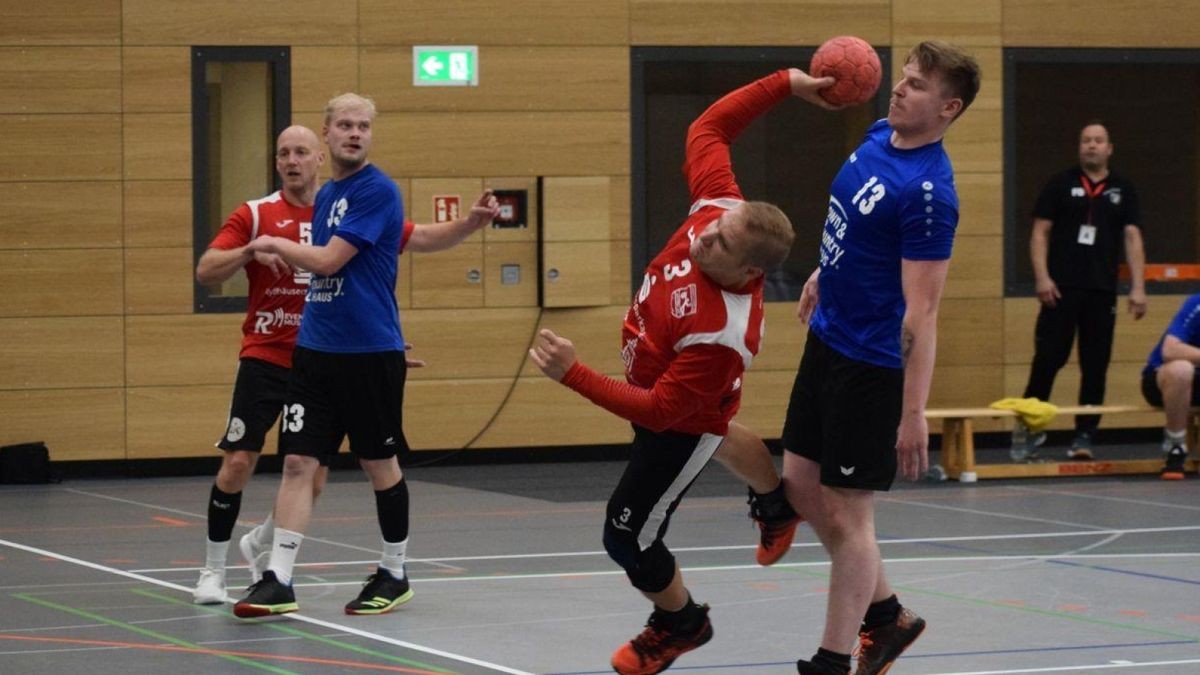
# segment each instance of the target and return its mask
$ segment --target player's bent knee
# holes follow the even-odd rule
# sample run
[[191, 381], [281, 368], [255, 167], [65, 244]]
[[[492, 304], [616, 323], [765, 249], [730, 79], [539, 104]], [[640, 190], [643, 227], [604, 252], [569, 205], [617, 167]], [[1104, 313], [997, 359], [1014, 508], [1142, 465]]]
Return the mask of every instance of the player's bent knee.
[[674, 577], [675, 569], [675, 559], [662, 542], [657, 541], [644, 551], [640, 550], [635, 534], [617, 529], [608, 523], [604, 532], [604, 547], [611, 559], [624, 569], [632, 585], [639, 590], [650, 593], [660, 592], [668, 587]]
[[637, 562], [638, 548], [636, 538], [629, 532], [616, 529], [611, 523], [607, 523], [604, 528], [603, 543], [606, 551], [611, 559], [627, 571], [636, 566]]

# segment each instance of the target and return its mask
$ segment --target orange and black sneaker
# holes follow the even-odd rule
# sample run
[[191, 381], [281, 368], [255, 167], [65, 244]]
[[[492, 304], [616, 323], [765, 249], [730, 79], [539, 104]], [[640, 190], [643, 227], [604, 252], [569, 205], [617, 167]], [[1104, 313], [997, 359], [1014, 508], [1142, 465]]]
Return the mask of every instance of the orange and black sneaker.
[[782, 558], [790, 549], [797, 527], [804, 519], [794, 511], [784, 495], [781, 484], [776, 490], [766, 494], [759, 494], [750, 489], [748, 502], [750, 509], [749, 517], [755, 522], [760, 531], [760, 537], [756, 552], [756, 562], [762, 566], [770, 566]]
[[856, 648], [857, 666], [853, 675], [881, 675], [887, 672], [895, 661], [920, 635], [926, 627], [926, 621], [907, 608], [902, 608], [894, 622], [868, 630], [864, 630], [859, 633], [859, 643]]
[[680, 655], [693, 650], [708, 642], [713, 637], [713, 630], [707, 615], [709, 608], [707, 604], [698, 606], [699, 624], [696, 629], [688, 631], [671, 630], [665, 626], [664, 613], [657, 609], [651, 614], [644, 630], [629, 642], [624, 644], [613, 653], [611, 663], [614, 670], [621, 675], [652, 675], [666, 670]]
[[1164, 466], [1160, 473], [1160, 478], [1164, 480], [1184, 480], [1185, 474], [1187, 455], [1187, 450], [1182, 445], [1174, 444], [1166, 454]]

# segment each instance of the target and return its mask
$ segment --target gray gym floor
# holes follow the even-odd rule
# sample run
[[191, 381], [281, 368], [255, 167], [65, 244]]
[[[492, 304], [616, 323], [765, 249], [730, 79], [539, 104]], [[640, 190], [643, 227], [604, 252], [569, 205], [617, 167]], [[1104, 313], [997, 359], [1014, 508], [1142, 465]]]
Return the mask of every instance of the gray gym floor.
[[[0, 673], [211, 673], [268, 671], [275, 673], [607, 673], [610, 652], [639, 631], [650, 608], [603, 553], [599, 540], [604, 503], [623, 466], [618, 462], [413, 467], [408, 472], [413, 506], [409, 569], [417, 596], [395, 613], [374, 617], [347, 617], [341, 610], [375, 566], [379, 539], [371, 491], [358, 471], [336, 471], [318, 505], [297, 566], [298, 614], [264, 620], [237, 620], [228, 606], [192, 606], [190, 591], [204, 553], [204, 508], [211, 477], [69, 481], [55, 486], [0, 486]], [[1200, 673], [1200, 479], [1169, 483], [1147, 476], [902, 485], [878, 500], [878, 528], [887, 570], [904, 603], [928, 619], [930, 628], [890, 672], [965, 675], [1069, 672]], [[716, 636], [708, 645], [679, 659], [671, 671], [711, 674], [794, 673], [794, 660], [815, 651], [823, 618], [829, 564], [811, 531], [803, 525], [792, 550], [779, 565], [762, 569], [752, 562], [756, 531], [746, 517], [743, 488], [715, 464], [701, 477], [676, 514], [668, 538], [696, 600], [710, 604]], [[258, 475], [245, 492], [241, 515], [247, 525], [268, 511], [279, 476]], [[229, 591], [236, 597], [249, 579], [233, 545]]]

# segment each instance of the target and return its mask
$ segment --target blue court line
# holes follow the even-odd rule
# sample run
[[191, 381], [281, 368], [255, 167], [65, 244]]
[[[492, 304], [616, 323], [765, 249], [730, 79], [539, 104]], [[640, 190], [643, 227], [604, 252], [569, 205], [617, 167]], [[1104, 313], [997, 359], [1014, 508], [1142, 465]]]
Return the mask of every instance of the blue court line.
[[1048, 563], [1074, 567], [1079, 567], [1094, 570], [1103, 571], [1127, 575], [1174, 582], [1200, 586], [1200, 581], [1162, 575], [1139, 572], [1114, 568], [1098, 565], [1079, 563], [1058, 559], [1044, 561]]
[[[933, 658], [995, 655], [1078, 651], [1102, 649], [1151, 647], [1196, 644], [1191, 640], [1177, 640], [1140, 643], [1116, 643], [1059, 647], [975, 651], [963, 652], [949, 652], [925, 654], [906, 654], [902, 657], [904, 661]], [[794, 666], [795, 661], [771, 662], [687, 666], [673, 665], [671, 670], [709, 670], [765, 667]], [[568, 671], [544, 674], [547, 675], [611, 675], [611, 669], [600, 671]]]

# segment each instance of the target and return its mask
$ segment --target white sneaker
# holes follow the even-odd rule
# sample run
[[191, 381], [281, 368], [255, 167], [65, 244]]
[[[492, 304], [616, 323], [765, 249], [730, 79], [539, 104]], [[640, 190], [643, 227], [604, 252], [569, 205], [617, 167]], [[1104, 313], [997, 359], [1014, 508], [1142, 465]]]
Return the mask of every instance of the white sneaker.
[[263, 573], [268, 569], [270, 558], [270, 547], [260, 547], [256, 542], [252, 532], [242, 536], [239, 541], [239, 548], [248, 565], [252, 583], [258, 583], [262, 578]]
[[224, 571], [210, 568], [201, 568], [200, 576], [194, 591], [194, 604], [223, 604], [226, 599], [226, 592]]

